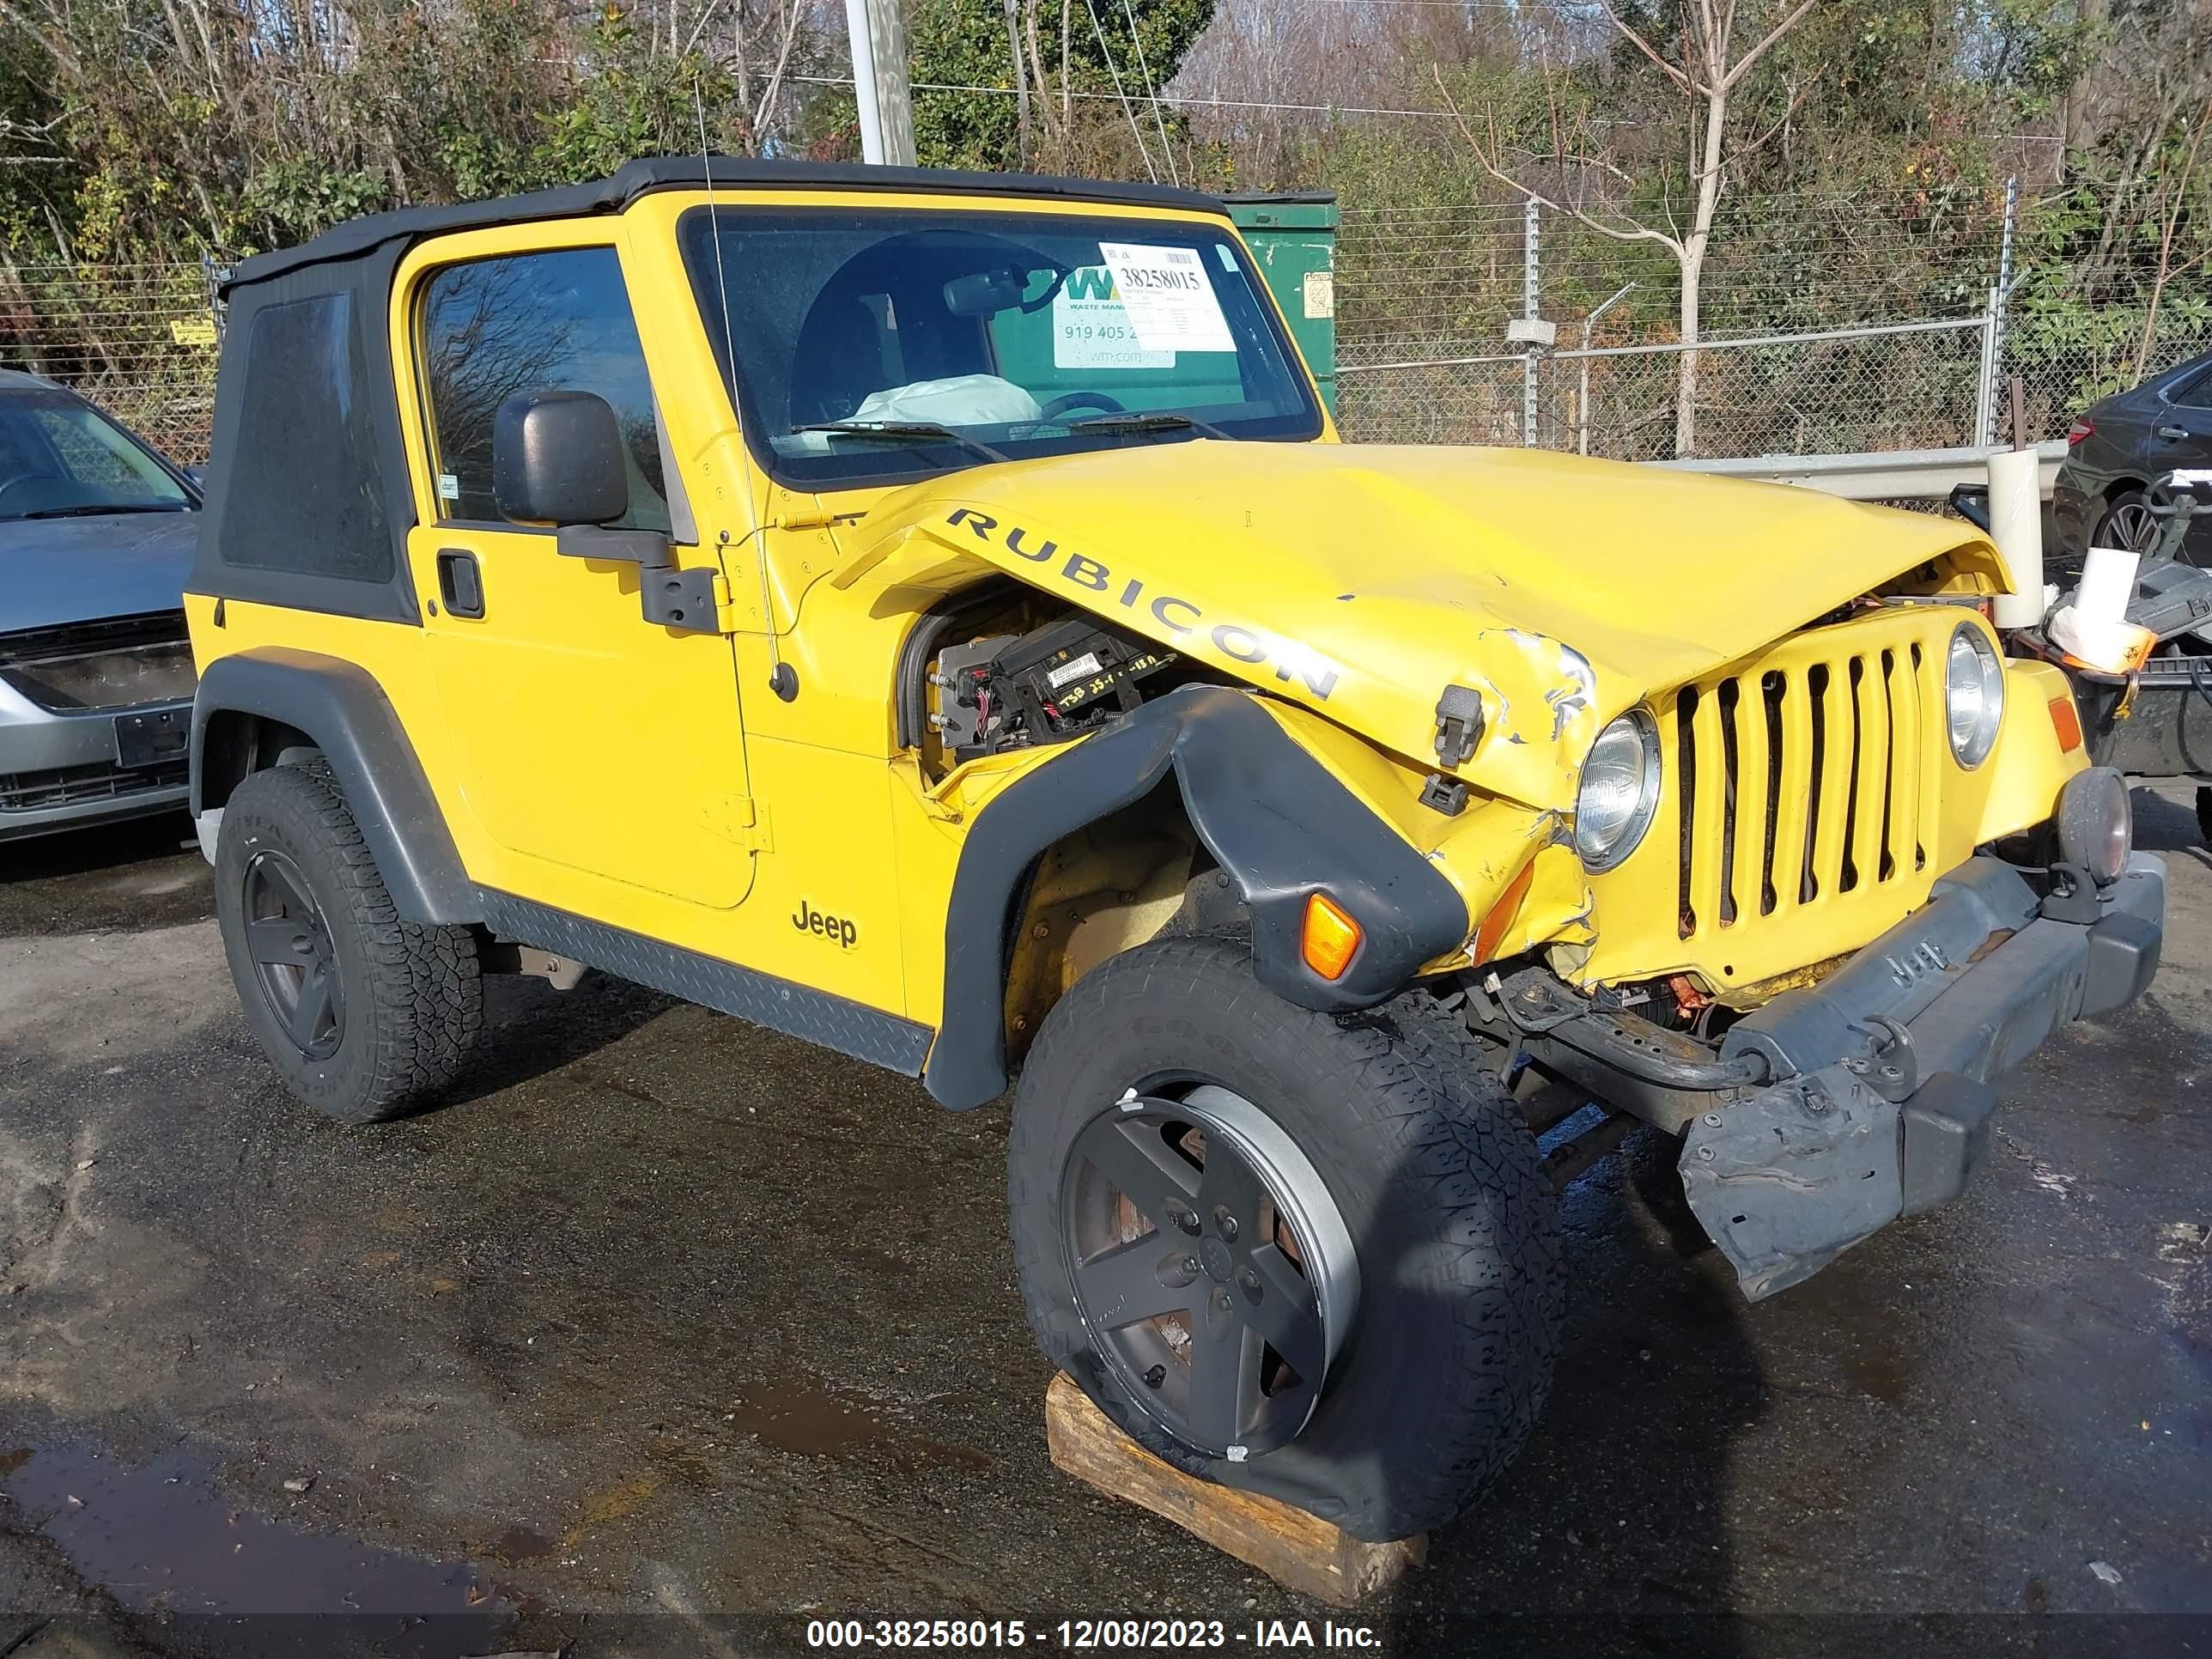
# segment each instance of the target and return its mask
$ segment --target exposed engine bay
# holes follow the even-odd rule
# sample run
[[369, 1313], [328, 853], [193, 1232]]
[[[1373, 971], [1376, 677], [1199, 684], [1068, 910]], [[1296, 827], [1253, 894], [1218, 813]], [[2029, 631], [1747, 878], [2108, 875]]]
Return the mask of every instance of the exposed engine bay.
[[932, 723], [957, 763], [1009, 749], [1070, 739], [1137, 708], [1143, 699], [1138, 684], [1178, 663], [1180, 657], [1150, 642], [1079, 614], [1020, 635], [999, 635], [945, 649], [933, 682], [939, 696]]
[[1174, 651], [1085, 612], [1047, 612], [1024, 597], [993, 607], [970, 605], [956, 617], [933, 617], [921, 629], [950, 642], [934, 646], [934, 657], [901, 692], [927, 712], [915, 731], [933, 769], [941, 773], [980, 757], [1073, 740], [1114, 722], [1149, 698], [1196, 678], [1218, 680], [1220, 677]]

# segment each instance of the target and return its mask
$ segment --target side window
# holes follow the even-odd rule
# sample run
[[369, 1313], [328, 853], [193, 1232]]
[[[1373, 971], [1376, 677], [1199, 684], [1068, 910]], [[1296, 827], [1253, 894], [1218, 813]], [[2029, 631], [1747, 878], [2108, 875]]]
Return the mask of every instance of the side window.
[[2173, 390], [2170, 395], [2170, 401], [2182, 406], [2202, 409], [2212, 409], [2212, 369], [2207, 369], [2189, 379]]
[[447, 267], [432, 276], [424, 293], [421, 349], [436, 451], [433, 461], [442, 519], [500, 522], [492, 488], [493, 424], [497, 408], [511, 396], [539, 391], [569, 390], [594, 392], [612, 406], [623, 433], [629, 478], [629, 510], [620, 526], [671, 532], [661, 439], [649, 376], [614, 249], [590, 247], [493, 258]]

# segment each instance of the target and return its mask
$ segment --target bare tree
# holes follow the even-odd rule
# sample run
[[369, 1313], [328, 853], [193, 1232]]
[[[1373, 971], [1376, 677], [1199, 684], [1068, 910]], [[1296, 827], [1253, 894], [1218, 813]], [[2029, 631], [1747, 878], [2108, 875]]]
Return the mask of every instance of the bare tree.
[[[1601, 8], [1616, 32], [1655, 66], [1686, 103], [1692, 207], [1686, 228], [1668, 210], [1665, 228], [1639, 222], [1623, 212], [1593, 211], [1574, 198], [1581, 190], [1547, 191], [1509, 168], [1493, 110], [1488, 112], [1480, 135], [1452, 99], [1440, 67], [1434, 72], [1437, 86], [1481, 168], [1501, 184], [1615, 240], [1658, 243], [1674, 255], [1680, 272], [1680, 354], [1676, 390], [1674, 453], [1694, 453], [1700, 331], [1700, 283], [1728, 166], [1778, 131], [1806, 93], [1801, 88], [1781, 119], [1731, 154], [1725, 147], [1731, 98], [1753, 66], [1815, 7], [1818, 0], [1798, 0], [1746, 52], [1735, 51], [1739, 0], [1686, 0], [1672, 56], [1662, 52], [1606, 3]], [[1553, 159], [1572, 178], [1596, 171], [1626, 181], [1620, 168], [1587, 142], [1587, 131], [1577, 127], [1571, 147], [1562, 130], [1554, 94]]]
[[2188, 192], [2207, 123], [2212, 120], [2212, 102], [2208, 102], [2193, 124], [2180, 173], [2170, 187], [2160, 232], [2158, 263], [2148, 297], [2143, 329], [2136, 356], [2133, 374], [2139, 381], [2146, 374], [2154, 338], [2160, 307], [2166, 289], [2172, 277], [2204, 259], [2212, 248], [2203, 249], [2176, 266], [2172, 256], [2176, 233], [2188, 200]]
[[1200, 143], [1217, 144], [1234, 158], [1238, 183], [1250, 188], [1311, 182], [1300, 170], [1310, 162], [1302, 152], [1344, 115], [1368, 107], [1403, 106], [1409, 85], [1426, 64], [1512, 59], [1519, 48], [1511, 27], [1496, 9], [1466, 9], [1443, 3], [1404, 4], [1388, 0], [1217, 0], [1212, 22], [1185, 58], [1170, 88]]

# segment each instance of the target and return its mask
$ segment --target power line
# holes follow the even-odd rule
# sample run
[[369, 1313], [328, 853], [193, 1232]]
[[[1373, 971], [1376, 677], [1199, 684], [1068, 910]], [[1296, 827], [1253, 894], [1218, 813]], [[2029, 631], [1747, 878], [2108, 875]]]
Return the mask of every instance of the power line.
[[[1158, 106], [1341, 115], [1372, 115], [1448, 120], [1455, 118], [1449, 110], [1366, 106], [1334, 103], [1288, 102], [1227, 99], [1214, 95], [1077, 91], [1066, 94], [1076, 100], [1150, 104]], [[914, 91], [1015, 96], [1012, 86], [916, 82], [910, 83]], [[853, 87], [852, 76], [787, 76], [786, 79], [799, 85]], [[1309, 3], [1335, 4], [1372, 3], [1443, 4], [1450, 0], [1308, 0]], [[2004, 142], [2058, 143], [2062, 139], [2047, 135], [1999, 133], [1988, 135]], [[1372, 211], [1444, 212], [1466, 210], [1463, 207], [1446, 206], [1429, 209], [1413, 207]], [[1840, 215], [1854, 211], [1850, 204], [1834, 204], [1830, 210]], [[1510, 210], [1517, 216], [1521, 210], [1516, 205]]]
[[[1155, 106], [1332, 114], [1386, 115], [1449, 119], [1449, 111], [1394, 108], [1347, 105], [1275, 102], [1231, 100], [1170, 94], [1155, 95], [1075, 91], [1066, 94], [1077, 100], [1152, 104]], [[915, 82], [910, 83], [914, 91], [1014, 96], [1016, 89], [1008, 86]], [[851, 87], [855, 83], [850, 76], [801, 76], [786, 77], [801, 85]]]
[[[1374, 5], [1408, 6], [1456, 11], [1492, 10], [1525, 14], [1530, 8], [1520, 0], [1299, 0], [1304, 4], [1355, 8]], [[1275, 3], [1284, 3], [1285, 0], [1275, 0]]]
[[1175, 163], [1162, 107], [1157, 95], [1158, 88], [1152, 77], [1130, 0], [1121, 0], [1148, 96], [1152, 103], [1156, 125], [1169, 166], [1171, 184], [1179, 186], [1181, 182]]
[[[1103, 31], [1092, 0], [1084, 0], [1100, 52], [1112, 76], [1117, 97], [1127, 118], [1152, 181], [1157, 185], [1158, 177], [1133, 109], [1131, 99], [1125, 88], [1114, 57], [1107, 48]], [[946, 90], [978, 91], [987, 89], [977, 88], [947, 88]], [[988, 88], [1012, 92], [1012, 88]]]

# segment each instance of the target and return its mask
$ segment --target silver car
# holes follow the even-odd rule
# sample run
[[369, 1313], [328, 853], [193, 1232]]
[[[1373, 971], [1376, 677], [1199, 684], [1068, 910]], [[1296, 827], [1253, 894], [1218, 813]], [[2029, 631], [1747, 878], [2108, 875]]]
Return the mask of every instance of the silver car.
[[184, 806], [194, 675], [180, 598], [198, 536], [199, 492], [189, 477], [81, 397], [40, 376], [0, 369], [0, 841]]

